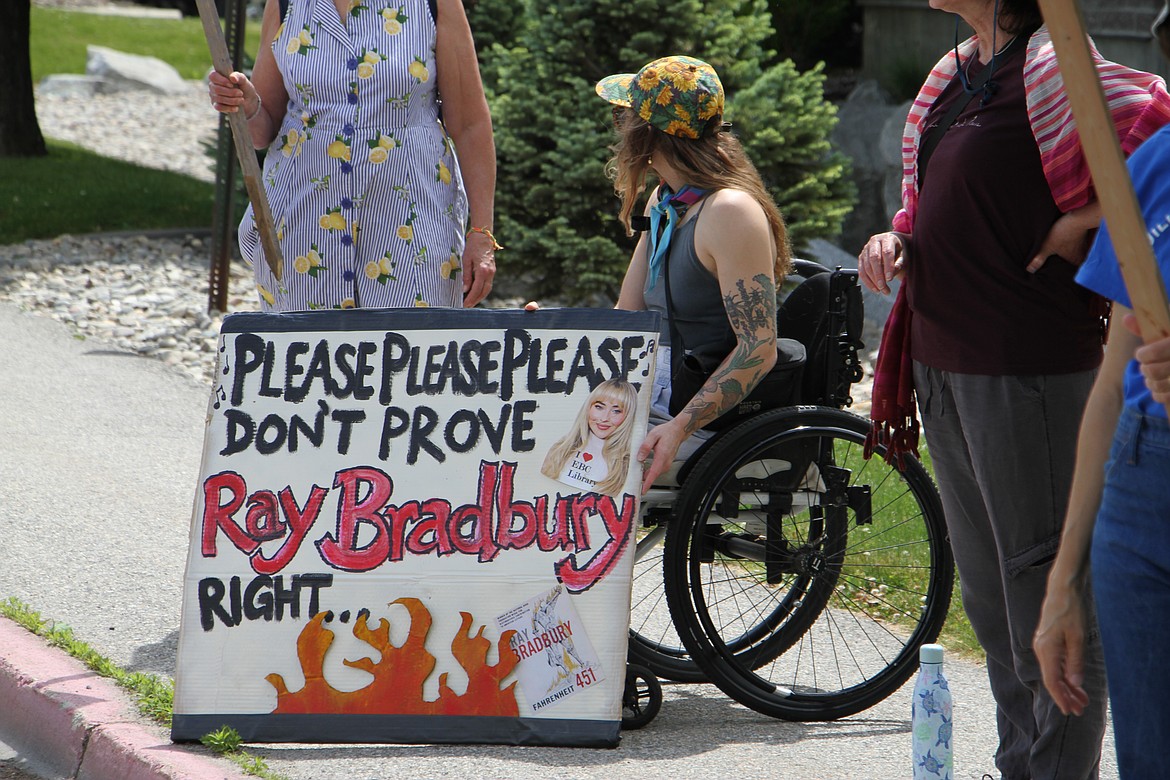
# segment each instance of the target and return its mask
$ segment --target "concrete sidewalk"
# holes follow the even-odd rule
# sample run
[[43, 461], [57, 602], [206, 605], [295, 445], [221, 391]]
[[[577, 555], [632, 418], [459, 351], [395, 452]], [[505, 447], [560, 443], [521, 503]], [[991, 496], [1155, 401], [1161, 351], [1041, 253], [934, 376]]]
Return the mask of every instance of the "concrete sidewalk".
[[[208, 389], [155, 361], [119, 352], [100, 342], [77, 339], [58, 323], [0, 304], [0, 585], [0, 599], [16, 597], [48, 618], [70, 626], [78, 637], [126, 669], [169, 676], [174, 675], [182, 578], [194, 488], [197, 482]], [[713, 687], [671, 685], [659, 717], [642, 731], [624, 733], [620, 747], [612, 750], [486, 746], [318, 745], [256, 745], [249, 749], [287, 778], [603, 778], [822, 778], [826, 780], [881, 780], [910, 777], [909, 687], [864, 714], [832, 723], [788, 723], [767, 718], [737, 705]], [[236, 767], [194, 746], [170, 746], [165, 733], [127, 709], [121, 693], [10, 623], [0, 622], [0, 740], [73, 778], [237, 777]], [[955, 778], [974, 780], [994, 771], [995, 722], [984, 669], [950, 658], [946, 668], [955, 694]], [[1102, 774], [1106, 780], [1118, 778], [1109, 736]], [[119, 751], [121, 763], [107, 765], [105, 755]]]

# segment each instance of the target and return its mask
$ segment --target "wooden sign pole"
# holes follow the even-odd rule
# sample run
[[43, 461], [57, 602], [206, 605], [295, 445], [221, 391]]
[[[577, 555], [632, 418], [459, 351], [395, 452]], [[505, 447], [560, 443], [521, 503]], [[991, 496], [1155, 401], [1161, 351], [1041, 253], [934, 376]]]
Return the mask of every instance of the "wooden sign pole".
[[[266, 192], [262, 186], [261, 173], [243, 111], [238, 111], [227, 114], [246, 189], [250, 199], [261, 242], [269, 268], [278, 282], [282, 278], [283, 260]], [[196, 0], [215, 70], [227, 78], [234, 69], [220, 23], [214, 0]]]
[[1097, 193], [1132, 304], [1140, 324], [1143, 340], [1147, 342], [1170, 335], [1170, 309], [1139, 205], [1124, 160], [1090, 50], [1081, 14], [1075, 0], [1038, 0], [1051, 36], [1066, 91]]

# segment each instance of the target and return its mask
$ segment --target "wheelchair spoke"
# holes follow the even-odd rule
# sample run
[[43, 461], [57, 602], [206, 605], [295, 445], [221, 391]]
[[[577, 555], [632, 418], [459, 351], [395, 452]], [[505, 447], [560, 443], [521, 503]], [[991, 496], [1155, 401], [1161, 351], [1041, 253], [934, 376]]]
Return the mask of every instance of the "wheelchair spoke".
[[[645, 667], [658, 677], [685, 682], [702, 682], [706, 677], [691, 660], [670, 618], [663, 583], [663, 543], [666, 533], [664, 524], [645, 528], [639, 528], [636, 548], [631, 597], [629, 640], [629, 663]], [[661, 506], [664, 500], [663, 493], [672, 493], [676, 491], [654, 491], [654, 506]]]

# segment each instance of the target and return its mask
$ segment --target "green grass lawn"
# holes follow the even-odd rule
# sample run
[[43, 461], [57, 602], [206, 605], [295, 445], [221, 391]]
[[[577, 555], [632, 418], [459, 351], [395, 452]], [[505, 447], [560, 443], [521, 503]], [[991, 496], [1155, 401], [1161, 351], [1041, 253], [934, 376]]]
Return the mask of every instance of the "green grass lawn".
[[[34, 5], [31, 10], [30, 55], [34, 83], [53, 73], [86, 73], [86, 46], [90, 44], [103, 46], [127, 53], [157, 57], [175, 67], [184, 79], [198, 79], [203, 77], [210, 66], [210, 56], [200, 19], [187, 16], [179, 20], [112, 16], [47, 8]], [[260, 26], [258, 22], [251, 22], [245, 26], [245, 50], [254, 55], [259, 42]]]
[[0, 158], [0, 243], [9, 244], [37, 238], [49, 238], [66, 233], [80, 234], [95, 232], [211, 226], [214, 198], [214, 185], [179, 174], [140, 167], [97, 155], [71, 144], [48, 140], [49, 156], [41, 158]]
[[[892, 590], [881, 597], [887, 608], [892, 610], [891, 619], [897, 621], [897, 610], [909, 613], [918, 607], [918, 596], [927, 590], [928, 560], [920, 508], [901, 481], [877, 476], [885, 467], [877, 457], [864, 463], [858, 461], [851, 447], [838, 453], [839, 463], [848, 462], [850, 468], [863, 474], [873, 472], [866, 480], [874, 483], [873, 505], [875, 510], [873, 534], [875, 538], [869, 543], [862, 541], [853, 552], [860, 565], [853, 578], [864, 577], [872, 567], [881, 572]], [[939, 640], [949, 651], [968, 658], [982, 658], [983, 653], [963, 609], [956, 572], [950, 607]], [[923, 465], [933, 481], [933, 470], [929, 454], [923, 441], [920, 450]], [[873, 551], [865, 551], [870, 543]]]
[[[946, 622], [939, 640], [948, 650], [969, 658], [983, 659], [984, 651], [976, 638], [963, 608], [958, 576], [956, 572], [951, 604]], [[924, 440], [918, 445], [922, 462], [933, 481], [934, 477], [932, 462]]]
[[[179, 174], [140, 167], [103, 157], [68, 143], [47, 140], [49, 156], [37, 159], [0, 158], [0, 244], [18, 243], [30, 239], [96, 232], [208, 227], [212, 220], [214, 186]], [[134, 54], [154, 56], [174, 66], [185, 79], [202, 79], [211, 61], [199, 18], [167, 19], [109, 16], [34, 6], [31, 10], [30, 54], [34, 83], [53, 73], [85, 73], [87, 44], [95, 44]], [[261, 25], [252, 22], [245, 27], [246, 49], [255, 53]]]

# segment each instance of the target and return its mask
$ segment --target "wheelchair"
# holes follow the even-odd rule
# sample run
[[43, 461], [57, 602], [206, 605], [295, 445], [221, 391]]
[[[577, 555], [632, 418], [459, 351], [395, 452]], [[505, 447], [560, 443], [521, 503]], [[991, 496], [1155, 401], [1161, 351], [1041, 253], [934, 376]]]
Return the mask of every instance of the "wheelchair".
[[778, 308], [778, 332], [803, 344], [807, 360], [793, 375], [794, 404], [752, 415], [716, 433], [680, 469], [677, 488], [653, 488], [645, 497], [636, 548], [628, 658], [631, 668], [675, 682], [710, 682], [741, 704], [768, 716], [797, 721], [835, 720], [866, 710], [896, 691], [918, 668], [918, 647], [937, 638], [947, 614], [955, 575], [939, 494], [920, 461], [909, 458], [901, 470], [885, 462], [881, 447], [867, 460], [862, 451], [870, 421], [843, 409], [852, 404], [850, 389], [862, 376], [859, 354], [863, 304], [856, 272], [799, 260], [783, 288], [792, 288]]

